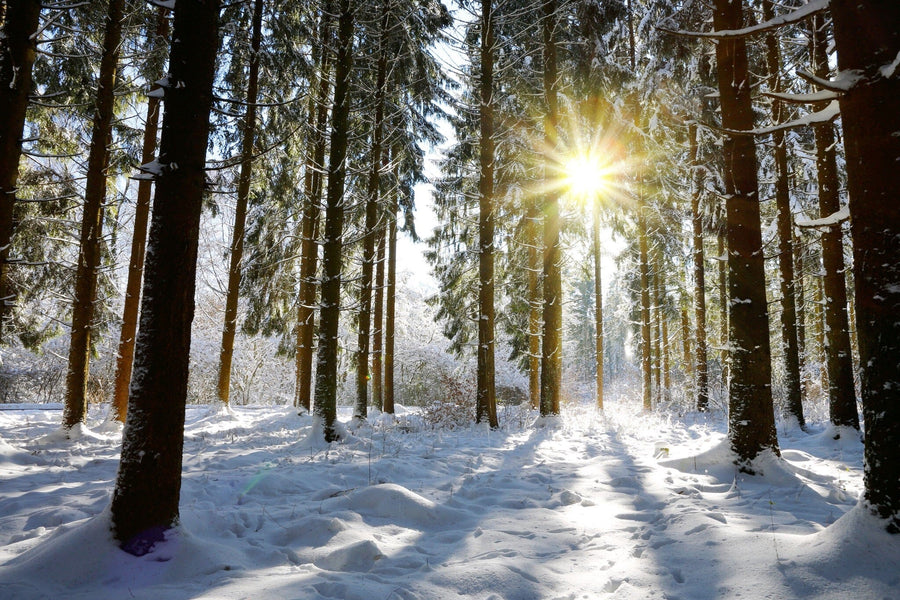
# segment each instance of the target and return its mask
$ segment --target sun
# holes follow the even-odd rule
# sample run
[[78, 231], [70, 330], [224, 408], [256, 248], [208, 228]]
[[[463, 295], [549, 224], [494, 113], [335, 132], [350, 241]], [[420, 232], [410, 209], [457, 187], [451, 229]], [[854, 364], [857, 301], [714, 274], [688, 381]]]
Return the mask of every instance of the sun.
[[595, 198], [607, 190], [611, 183], [611, 171], [598, 157], [588, 153], [580, 153], [567, 160], [564, 166], [565, 180], [565, 186], [570, 193], [580, 199], [587, 200]]

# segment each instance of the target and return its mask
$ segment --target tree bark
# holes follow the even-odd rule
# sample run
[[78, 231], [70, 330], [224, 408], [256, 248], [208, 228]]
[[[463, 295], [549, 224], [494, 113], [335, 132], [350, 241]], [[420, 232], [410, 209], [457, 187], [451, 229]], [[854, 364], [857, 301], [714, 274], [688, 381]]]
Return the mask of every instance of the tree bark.
[[[825, 344], [830, 419], [832, 424], [860, 429], [853, 377], [852, 353], [849, 330], [842, 227], [839, 223], [823, 229], [821, 235], [824, 272], [823, 279], [824, 294]], [[840, 185], [837, 168], [834, 128], [830, 122], [815, 126], [820, 217], [825, 218], [840, 210], [839, 189]], [[827, 79], [829, 74], [828, 58], [826, 49], [827, 37], [823, 20], [816, 15], [813, 19], [813, 57], [816, 76]]]
[[32, 68], [36, 55], [36, 39], [33, 35], [38, 29], [41, 6], [41, 2], [37, 0], [21, 0], [5, 3], [6, 11], [0, 34], [0, 342], [5, 341], [4, 330], [9, 312], [15, 298], [8, 278], [10, 251], [14, 227], [13, 215], [15, 203], [23, 134], [29, 95], [32, 90]]
[[247, 106], [243, 124], [241, 152], [241, 168], [238, 181], [237, 196], [231, 245], [224, 321], [217, 384], [217, 399], [225, 405], [229, 404], [230, 392], [231, 370], [237, 324], [237, 314], [247, 208], [249, 199], [252, 175], [254, 147], [256, 134], [258, 85], [262, 22], [263, 0], [255, 0], [252, 21], [252, 35], [246, 100]]
[[900, 152], [900, 83], [894, 65], [900, 50], [900, 5], [892, 0], [833, 0], [831, 4], [840, 71], [860, 73], [862, 77], [840, 100], [845, 144], [855, 269], [856, 319], [862, 369], [861, 386], [865, 427], [865, 503], [870, 511], [887, 520], [887, 531], [900, 534], [900, 380], [900, 243], [900, 179], [896, 175]]
[[[778, 255], [780, 276], [781, 308], [781, 334], [785, 373], [786, 409], [797, 421], [801, 428], [805, 427], [802, 401], [797, 317], [793, 257], [793, 224], [790, 200], [788, 161], [784, 132], [778, 131], [773, 134], [776, 173], [775, 192], [779, 246]], [[766, 36], [768, 76], [770, 90], [776, 93], [782, 92], [781, 77], [781, 54], [776, 35], [771, 33]], [[776, 126], [784, 122], [782, 101], [772, 100], [772, 119]], [[771, 0], [763, 0], [763, 19], [769, 20], [775, 17]]]
[[[125, 423], [128, 399], [128, 390], [131, 378], [140, 299], [140, 288], [142, 283], [152, 189], [152, 182], [148, 179], [141, 179], [138, 186], [130, 257], [123, 312], [123, 320], [118, 348], [113, 396], [109, 418]], [[151, 163], [156, 154], [160, 112], [160, 99], [151, 93], [147, 101], [147, 114], [142, 147], [142, 164]], [[156, 35], [153, 45], [162, 43], [168, 36], [168, 26], [167, 9], [159, 8], [158, 13]], [[162, 73], [157, 73], [156, 79], [162, 78]], [[152, 90], [160, 89], [158, 85], [153, 85]]]
[[115, 538], [128, 553], [144, 555], [178, 522], [185, 409], [200, 216], [206, 176], [205, 163], [217, 42], [217, 19], [220, 3], [216, 0], [179, 0], [174, 10], [174, 28], [159, 161], [162, 166], [156, 187], [147, 253], [140, 325], [121, 458], [110, 510]]
[[[750, 463], [759, 453], [768, 450], [778, 453], [771, 388], [771, 359], [765, 279], [762, 246], [756, 160], [754, 142], [751, 136], [725, 134], [724, 147], [729, 283], [729, 348], [731, 360], [731, 375], [729, 385], [729, 436], [731, 445], [742, 468], [752, 470]], [[754, 127], [746, 44], [743, 38], [720, 39], [716, 45], [718, 81], [721, 102], [723, 127], [732, 130], [749, 130]], [[743, 0], [716, 0], [714, 10], [714, 26], [716, 30], [734, 30], [743, 27]]]
[[693, 303], [696, 326], [696, 360], [695, 377], [696, 405], [699, 412], [707, 412], [709, 405], [706, 313], [704, 247], [702, 214], [700, 210], [700, 202], [703, 184], [703, 177], [699, 169], [697, 135], [697, 126], [691, 123], [690, 128], [690, 161], [693, 171], [691, 179], [692, 183], [691, 205], [693, 233], [693, 250], [694, 292]]
[[[558, 415], [560, 411], [560, 402], [562, 363], [562, 300], [560, 231], [561, 225], [558, 192], [552, 191], [546, 194], [544, 209], [543, 304], [543, 324], [541, 370], [541, 389], [540, 412], [541, 416]], [[543, 0], [542, 30], [544, 63], [543, 86], [547, 112], [545, 116], [545, 135], [547, 148], [554, 149], [558, 147], [559, 142], [557, 129], [559, 125], [558, 104], [558, 76], [556, 38], [557, 0]], [[545, 177], [554, 177], [556, 165], [551, 164], [551, 158], [545, 158]]]
[[112, 139], [117, 64], [121, 42], [124, 0], [110, 0], [105, 26], [104, 44], [101, 59], [85, 190], [76, 276], [66, 383], [66, 392], [63, 425], [68, 430], [85, 419], [87, 410], [87, 391], [93, 325], [101, 254], [101, 243], [103, 219], [103, 207], [106, 197], [110, 147]]

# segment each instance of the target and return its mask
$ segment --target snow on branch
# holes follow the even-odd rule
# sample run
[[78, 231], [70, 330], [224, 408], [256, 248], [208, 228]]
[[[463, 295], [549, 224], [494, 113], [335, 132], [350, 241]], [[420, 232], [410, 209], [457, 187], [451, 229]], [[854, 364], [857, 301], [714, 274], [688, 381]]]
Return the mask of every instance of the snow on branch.
[[719, 39], [743, 37], [776, 29], [802, 21], [813, 15], [826, 10], [831, 0], [811, 0], [809, 3], [791, 12], [749, 27], [735, 30], [723, 30], [708, 32], [695, 32], [683, 30], [671, 30], [663, 28], [658, 28], [662, 31], [670, 34], [689, 37]]
[[763, 92], [763, 95], [792, 104], [807, 104], [837, 100], [840, 94], [832, 90], [824, 90], [812, 93], [795, 94], [772, 92]]
[[826, 217], [808, 220], [806, 219], [796, 219], [796, 226], [803, 228], [833, 227], [849, 219], [849, 208], [845, 206], [840, 209], [836, 212]]
[[720, 130], [733, 135], [765, 135], [780, 131], [830, 122], [837, 118], [841, 114], [838, 100], [832, 100], [827, 107], [819, 111], [813, 112], [797, 119], [776, 125], [748, 130], [732, 130], [719, 128]]
[[839, 72], [834, 80], [824, 79], [802, 70], [796, 70], [798, 76], [815, 86], [832, 92], [843, 93], [850, 90], [863, 79], [863, 75], [860, 71], [854, 70], [848, 70]]

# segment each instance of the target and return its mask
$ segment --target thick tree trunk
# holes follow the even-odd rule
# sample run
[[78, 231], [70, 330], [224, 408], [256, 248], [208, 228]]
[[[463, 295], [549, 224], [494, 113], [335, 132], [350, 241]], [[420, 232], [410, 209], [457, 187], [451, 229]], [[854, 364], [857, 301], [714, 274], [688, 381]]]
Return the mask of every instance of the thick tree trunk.
[[[541, 371], [541, 391], [540, 412], [542, 416], [557, 415], [560, 411], [560, 403], [562, 364], [562, 297], [560, 236], [561, 220], [558, 193], [553, 190], [546, 195], [544, 208], [543, 305], [543, 323]], [[558, 106], [558, 82], [556, 36], [557, 8], [556, 0], [543, 0], [542, 28], [544, 61], [543, 84], [547, 113], [545, 117], [545, 134], [548, 148], [556, 148], [559, 142], [557, 129], [559, 125]], [[555, 176], [554, 167], [547, 158], [545, 177]]]
[[87, 391], [92, 333], [100, 263], [103, 216], [103, 207], [106, 197], [109, 159], [114, 111], [116, 73], [122, 34], [124, 0], [110, 0], [105, 27], [104, 45], [101, 60], [85, 189], [78, 260], [77, 264], [66, 382], [66, 392], [63, 425], [67, 429], [85, 420], [87, 408]]
[[861, 384], [865, 429], [865, 501], [871, 511], [887, 520], [887, 529], [893, 533], [900, 533], [900, 369], [900, 205], [900, 179], [896, 175], [900, 152], [900, 86], [895, 62], [900, 50], [900, 5], [893, 0], [832, 0], [831, 9], [834, 20], [839, 70], [863, 76], [840, 100], [845, 143], [855, 270], [856, 315], [862, 371]]
[[700, 210], [700, 202], [703, 186], [703, 177], [699, 169], [697, 137], [697, 127], [693, 123], [690, 127], [690, 163], [694, 171], [691, 178], [692, 184], [691, 205], [693, 233], [693, 252], [694, 290], [693, 303], [696, 326], [696, 360], [695, 377], [696, 405], [699, 412], [708, 411], [709, 400], [706, 313], [704, 247], [702, 214]]
[[[824, 290], [825, 344], [830, 416], [832, 424], [839, 426], [848, 426], [859, 429], [859, 421], [853, 377], [853, 368], [848, 316], [842, 227], [840, 223], [823, 229], [821, 236], [824, 272], [823, 281]], [[815, 126], [820, 217], [825, 218], [840, 210], [839, 189], [834, 130], [831, 122]], [[817, 16], [813, 20], [813, 55], [816, 76], [827, 79], [829, 74], [828, 59], [826, 48], [827, 38], [823, 20]]]
[[476, 423], [487, 420], [491, 428], [499, 427], [496, 407], [494, 349], [494, 180], [493, 68], [494, 56], [494, 30], [492, 0], [482, 0], [480, 61], [481, 65], [480, 98], [480, 166], [479, 189], [479, 300], [476, 407]]
[[603, 410], [604, 357], [602, 279], [600, 231], [600, 205], [599, 198], [593, 198], [593, 244], [595, 312], [594, 316], [595, 324], [595, 397], [596, 406], [599, 410]]
[[14, 226], [13, 215], [16, 198], [16, 189], [28, 98], [32, 88], [32, 68], [36, 55], [36, 38], [32, 36], [37, 31], [42, 3], [37, 0], [20, 0], [5, 3], [6, 12], [0, 31], [0, 342], [4, 341], [4, 327], [10, 308], [14, 302], [14, 293], [11, 288], [8, 277], [10, 250]]
[[206, 176], [205, 163], [217, 42], [217, 18], [220, 6], [217, 0], [179, 0], [174, 10], [174, 28], [160, 152], [161, 172], [157, 181], [145, 269], [141, 317], [121, 458], [111, 508], [113, 533], [124, 550], [137, 555], [145, 554], [178, 522], [185, 409], [200, 216]]
[[[128, 390], [131, 378], [140, 299], [140, 291], [143, 275], [146, 241], [152, 190], [152, 182], [148, 179], [140, 179], [138, 187], [128, 273], [123, 312], [123, 320], [118, 348], [113, 396], [109, 418], [125, 423], [128, 398]], [[154, 160], [156, 153], [160, 112], [160, 99], [151, 93], [147, 102], [147, 114], [142, 147], [142, 163], [146, 164]], [[157, 29], [153, 45], [163, 43], [168, 36], [168, 24], [167, 9], [160, 8], [158, 12]], [[156, 79], [162, 78], [162, 73], [158, 73]], [[161, 89], [155, 85], [152, 90]]]
[[230, 392], [231, 370], [237, 324], [237, 314], [246, 218], [252, 176], [253, 158], [257, 121], [257, 107], [259, 68], [259, 54], [261, 43], [263, 0], [255, 0], [252, 22], [252, 35], [246, 100], [247, 106], [243, 124], [241, 152], [241, 168], [238, 181], [237, 196], [231, 245], [224, 321], [217, 384], [217, 399], [225, 405], [229, 404]]
[[[781, 303], [781, 334], [785, 373], [786, 409], [797, 421], [801, 428], [805, 426], [802, 401], [799, 352], [797, 336], [797, 317], [793, 257], [793, 224], [790, 203], [788, 160], [784, 131], [778, 131], [773, 134], [776, 173], [775, 192], [779, 246], [778, 256], [779, 260]], [[766, 38], [769, 85], [770, 90], [777, 93], [782, 92], [781, 79], [781, 55], [776, 36], [770, 33]], [[783, 105], [779, 100], [772, 100], [773, 123], [777, 125], [783, 122]], [[775, 17], [771, 0], [763, 0], [763, 19], [769, 20]]]
[[388, 29], [388, 20], [391, 8], [390, 2], [386, 0], [383, 6], [380, 46], [376, 78], [375, 109], [372, 130], [371, 169], [368, 183], [363, 240], [363, 252], [359, 294], [358, 333], [358, 346], [356, 356], [356, 405], [354, 411], [354, 418], [363, 420], [367, 419], [369, 370], [369, 351], [371, 327], [372, 299], [372, 284], [375, 256], [375, 245], [379, 216], [379, 192], [383, 150], [382, 145], [387, 63], [387, 44], [384, 38]]
[[[751, 136], [725, 134], [724, 147], [729, 283], [729, 348], [731, 359], [731, 374], [729, 386], [729, 436], [732, 447], [742, 468], [751, 469], [749, 463], [761, 452], [768, 450], [778, 453], [771, 388], [771, 360], [766, 292], [761, 233], [756, 160], [754, 142]], [[742, 38], [720, 39], [716, 45], [717, 67], [723, 127], [732, 130], [749, 130], [754, 127], [746, 44]], [[743, 27], [743, 0], [715, 0], [714, 25], [716, 30], [734, 30]]]
[[353, 52], [354, 8], [350, 0], [341, 0], [339, 11], [337, 54], [335, 62], [335, 86], [332, 110], [331, 143], [329, 162], [324, 233], [323, 272], [320, 318], [315, 385], [315, 415], [322, 423], [325, 440], [331, 442], [338, 438], [335, 428], [336, 411], [338, 345], [338, 331], [340, 307], [344, 206], [344, 191], [347, 165], [346, 161], [349, 133], [350, 79], [353, 63]]

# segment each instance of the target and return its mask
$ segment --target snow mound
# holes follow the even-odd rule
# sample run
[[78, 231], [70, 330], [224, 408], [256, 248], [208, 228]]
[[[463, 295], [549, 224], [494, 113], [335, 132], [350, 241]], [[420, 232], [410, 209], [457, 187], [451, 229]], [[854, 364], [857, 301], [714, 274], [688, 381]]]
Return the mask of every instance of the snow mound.
[[26, 451], [16, 447], [6, 442], [0, 437], [0, 465], [7, 464], [22, 465], [43, 464], [43, 460], [33, 455]]
[[5, 589], [13, 593], [10, 597], [4, 592], [3, 597], [24, 598], [68, 598], [81, 588], [90, 589], [93, 599], [133, 597], [133, 591], [163, 585], [193, 586], [207, 576], [223, 571], [228, 571], [246, 561], [240, 554], [229, 548], [195, 539], [178, 528], [166, 532], [166, 540], [143, 557], [135, 557], [121, 550], [112, 536], [110, 514], [107, 510], [92, 518], [67, 526], [59, 526], [38, 545], [0, 567], [0, 591]]
[[345, 495], [327, 500], [324, 505], [329, 511], [346, 510], [356, 512], [364, 518], [368, 517], [392, 522], [416, 529], [430, 528], [442, 524], [447, 525], [457, 522], [462, 515], [458, 510], [438, 505], [434, 502], [415, 493], [404, 487], [394, 484], [380, 484], [351, 491]]
[[61, 427], [52, 432], [37, 439], [33, 443], [38, 446], [51, 446], [66, 445], [72, 442], [104, 442], [109, 441], [108, 437], [99, 434], [93, 431], [82, 423], [78, 423], [70, 428]]
[[741, 470], [737, 462], [737, 457], [730, 446], [730, 441], [726, 439], [708, 450], [697, 455], [658, 461], [661, 466], [670, 468], [687, 473], [701, 473], [706, 474], [720, 481], [731, 481], [752, 476], [756, 476], [762, 478], [772, 485], [782, 486], [799, 485], [802, 484], [785, 461], [770, 451], [764, 451], [751, 461], [750, 467], [754, 473], [747, 473]]
[[377, 560], [385, 556], [372, 540], [363, 540], [335, 550], [318, 559], [313, 563], [319, 568], [331, 571], [364, 572], [371, 570]]

